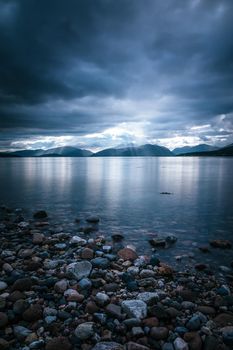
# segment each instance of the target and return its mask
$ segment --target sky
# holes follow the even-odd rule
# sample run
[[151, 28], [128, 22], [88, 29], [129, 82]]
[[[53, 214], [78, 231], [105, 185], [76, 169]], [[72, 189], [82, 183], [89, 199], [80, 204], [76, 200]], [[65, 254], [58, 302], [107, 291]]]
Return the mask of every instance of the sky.
[[233, 143], [233, 0], [227, 0], [37, 0], [0, 0], [0, 150], [49, 148], [68, 145], [94, 150], [98, 150], [119, 145], [149, 143], [163, 145], [171, 149], [178, 147], [203, 143], [220, 146]]

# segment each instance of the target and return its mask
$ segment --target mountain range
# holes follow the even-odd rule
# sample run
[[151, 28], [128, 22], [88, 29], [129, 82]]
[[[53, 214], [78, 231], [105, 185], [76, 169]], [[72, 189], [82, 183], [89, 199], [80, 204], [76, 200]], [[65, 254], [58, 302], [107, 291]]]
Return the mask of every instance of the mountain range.
[[46, 150], [39, 149], [33, 150], [22, 150], [11, 152], [0, 152], [0, 157], [119, 157], [146, 156], [155, 157], [164, 156], [168, 157], [175, 156], [233, 156], [233, 144], [220, 148], [203, 144], [192, 147], [187, 146], [179, 148], [177, 148], [172, 151], [165, 147], [156, 145], [148, 144], [140, 146], [129, 146], [112, 148], [105, 149], [95, 153], [91, 152], [91, 151], [74, 147], [68, 146], [53, 148]]

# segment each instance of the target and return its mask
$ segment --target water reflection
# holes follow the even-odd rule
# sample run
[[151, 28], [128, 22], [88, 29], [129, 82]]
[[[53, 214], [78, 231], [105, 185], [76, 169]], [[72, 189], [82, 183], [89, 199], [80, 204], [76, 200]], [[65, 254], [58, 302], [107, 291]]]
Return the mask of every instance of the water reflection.
[[[197, 240], [204, 243], [221, 231], [221, 236], [227, 238], [232, 237], [233, 225], [233, 189], [231, 176], [233, 168], [233, 159], [228, 158], [137, 158], [44, 158], [0, 159], [0, 202], [15, 206], [21, 206], [30, 210], [41, 207], [51, 212], [67, 219], [73, 220], [74, 216], [95, 213], [100, 215], [102, 219], [102, 224], [101, 228], [110, 234], [117, 228], [123, 231], [134, 243], [147, 238], [147, 232], [162, 232], [177, 233], [181, 239], [177, 247], [181, 249], [189, 249], [181, 242], [188, 237], [193, 241]], [[161, 195], [160, 192], [172, 192], [172, 195]]]

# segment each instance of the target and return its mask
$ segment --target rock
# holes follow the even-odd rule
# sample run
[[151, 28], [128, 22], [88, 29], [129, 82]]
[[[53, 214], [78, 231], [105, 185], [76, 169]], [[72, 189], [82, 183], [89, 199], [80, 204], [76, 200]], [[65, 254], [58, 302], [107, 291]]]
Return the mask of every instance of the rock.
[[55, 283], [54, 288], [57, 293], [63, 294], [66, 290], [68, 286], [68, 284], [66, 280], [64, 279], [62, 280], [61, 280]]
[[10, 345], [8, 341], [7, 341], [2, 338], [0, 338], [0, 348], [1, 350], [5, 350], [9, 349]]
[[160, 263], [160, 267], [158, 269], [159, 274], [163, 276], [172, 276], [173, 272], [173, 270], [169, 265], [162, 263]]
[[152, 238], [154, 239], [150, 239], [149, 242], [153, 247], [165, 247], [166, 245], [166, 240], [162, 239]]
[[115, 342], [99, 342], [90, 350], [124, 350], [124, 349], [123, 345], [120, 344]]
[[222, 327], [229, 325], [233, 325], [233, 314], [222, 313], [218, 315], [212, 320], [219, 326]]
[[189, 350], [189, 346], [188, 345], [182, 338], [178, 337], [177, 337], [174, 342], [174, 344], [175, 350]]
[[150, 265], [155, 266], [159, 266], [160, 262], [160, 261], [156, 255], [152, 255], [150, 261]]
[[230, 249], [232, 247], [232, 243], [228, 240], [224, 240], [218, 239], [219, 240], [214, 240], [210, 241], [210, 245], [215, 248], [228, 249]]
[[32, 256], [34, 252], [34, 249], [21, 249], [18, 253], [18, 255], [19, 257], [25, 259], [23, 258], [28, 258]]
[[33, 322], [42, 318], [43, 317], [42, 308], [39, 304], [33, 304], [35, 305], [31, 305], [22, 315], [24, 320], [28, 322]]
[[76, 337], [79, 339], [84, 340], [88, 339], [94, 335], [95, 334], [94, 327], [94, 323], [92, 322], [85, 322], [87, 323], [83, 323], [79, 325], [78, 325], [74, 332]]
[[55, 249], [62, 251], [66, 249], [67, 245], [64, 243], [58, 243], [54, 245]]
[[64, 296], [68, 299], [66, 300], [71, 301], [82, 302], [84, 298], [84, 296], [83, 295], [78, 293], [76, 290], [72, 289], [68, 289], [64, 292]]
[[216, 290], [216, 293], [222, 296], [225, 296], [230, 295], [231, 292], [230, 291], [229, 287], [225, 285], [222, 285], [221, 287]]
[[4, 328], [8, 323], [8, 318], [7, 314], [6, 314], [2, 312], [0, 312], [0, 328]]
[[233, 326], [228, 326], [226, 327], [225, 327], [220, 330], [223, 336], [223, 342], [228, 346], [231, 348], [233, 348]]
[[117, 320], [122, 320], [124, 318], [124, 314], [122, 314], [121, 307], [119, 305], [113, 304], [108, 304], [105, 310], [106, 310], [106, 313], [113, 317], [119, 319]]
[[149, 350], [151, 349], [146, 346], [133, 342], [132, 343], [131, 341], [127, 343], [127, 350]]
[[84, 239], [78, 236], [73, 236], [70, 241], [69, 244], [72, 245], [82, 246], [87, 244], [87, 241]]
[[1, 292], [7, 288], [8, 286], [5, 282], [1, 281], [0, 282], [0, 292]]
[[105, 254], [109, 254], [111, 252], [112, 248], [112, 246], [108, 245], [104, 245], [102, 248], [102, 249]]
[[154, 292], [144, 292], [139, 294], [138, 293], [137, 299], [144, 301], [146, 304], [151, 305], [155, 303], [159, 300], [159, 296], [158, 293]]
[[68, 338], [61, 336], [59, 337], [57, 337], [50, 340], [48, 342], [46, 345], [45, 350], [71, 350], [72, 348], [72, 347], [68, 339]]
[[214, 308], [209, 306], [205, 306], [205, 305], [203, 306], [199, 306], [197, 307], [197, 311], [198, 311], [206, 315], [215, 315], [216, 312]]
[[194, 330], [199, 330], [201, 326], [201, 321], [199, 317], [200, 316], [195, 315], [193, 316], [192, 316], [190, 320], [186, 323], [186, 327], [190, 330], [196, 331]]
[[87, 278], [84, 278], [80, 280], [78, 284], [78, 289], [82, 290], [83, 291], [87, 291], [91, 289], [92, 285], [92, 284], [91, 280]]
[[124, 325], [126, 325], [127, 328], [137, 327], [141, 326], [142, 323], [140, 319], [134, 318], [129, 318], [131, 319], [127, 319], [123, 321]]
[[20, 315], [24, 313], [23, 312], [28, 308], [28, 302], [22, 299], [20, 299], [16, 301], [13, 306], [13, 310], [16, 315]]
[[89, 223], [97, 224], [100, 220], [98, 216], [90, 216], [86, 218], [86, 221]]
[[88, 248], [84, 248], [81, 253], [81, 258], [84, 259], [93, 259], [94, 255], [94, 251], [92, 249]]
[[40, 232], [35, 232], [33, 235], [33, 244], [42, 244], [45, 239], [45, 238], [44, 234], [38, 233]]
[[147, 314], [147, 306], [145, 302], [141, 300], [126, 300], [121, 303], [121, 305], [123, 310], [129, 317], [133, 317], [141, 319], [146, 318]]
[[40, 210], [36, 212], [33, 214], [33, 217], [36, 219], [43, 219], [48, 217], [48, 216], [45, 210]]
[[154, 317], [149, 317], [151, 318], [147, 318], [143, 320], [143, 324], [144, 326], [152, 328], [153, 327], [158, 327], [159, 323], [159, 322], [158, 318]]
[[97, 258], [92, 259], [91, 262], [93, 266], [94, 267], [103, 269], [107, 269], [109, 267], [110, 263], [108, 259], [106, 258], [97, 257]]
[[112, 240], [115, 242], [119, 242], [123, 240], [124, 238], [124, 236], [120, 234], [113, 234], [112, 236]]
[[162, 350], [174, 350], [173, 344], [171, 343], [164, 343], [162, 347]]
[[201, 350], [202, 348], [202, 340], [200, 336], [197, 332], [189, 332], [184, 335], [184, 340], [188, 343], [189, 347], [189, 350]]
[[131, 332], [132, 336], [135, 337], [142, 337], [144, 334], [144, 332], [142, 328], [140, 327], [132, 327]]
[[124, 261], [129, 260], [133, 261], [137, 259], [138, 257], [137, 253], [132, 249], [130, 248], [125, 247], [127, 248], [124, 248], [118, 251], [118, 256], [124, 260]]
[[141, 273], [139, 274], [141, 278], [144, 278], [155, 277], [155, 272], [153, 270], [147, 269], [143, 269], [139, 272]]
[[8, 263], [4, 263], [2, 267], [3, 270], [8, 274], [9, 274], [14, 270], [12, 266]]
[[206, 337], [204, 343], [204, 350], [219, 350], [217, 338], [215, 336], [209, 335], [207, 336]]
[[150, 332], [150, 336], [155, 339], [158, 340], [165, 340], [168, 336], [169, 331], [168, 330], [166, 327], [152, 327]]
[[168, 235], [170, 236], [167, 236], [165, 240], [166, 240], [166, 241], [169, 245], [173, 244], [177, 242], [177, 237], [173, 235]]
[[67, 273], [71, 275], [72, 275], [72, 277], [78, 280], [80, 280], [85, 277], [87, 277], [89, 276], [92, 269], [92, 264], [88, 261], [84, 260], [79, 262], [69, 264], [67, 267]]
[[17, 326], [19, 325], [15, 326], [14, 327], [14, 334], [18, 340], [19, 339], [21, 341], [26, 340], [24, 339], [32, 333], [32, 331], [25, 327], [21, 326]]
[[29, 278], [23, 278], [16, 280], [13, 285], [12, 288], [13, 290], [24, 291], [30, 290], [32, 285], [32, 280]]
[[96, 301], [96, 302], [99, 306], [103, 306], [108, 304], [110, 301], [110, 299], [108, 295], [104, 293], [98, 292], [100, 293], [97, 293], [95, 297]]

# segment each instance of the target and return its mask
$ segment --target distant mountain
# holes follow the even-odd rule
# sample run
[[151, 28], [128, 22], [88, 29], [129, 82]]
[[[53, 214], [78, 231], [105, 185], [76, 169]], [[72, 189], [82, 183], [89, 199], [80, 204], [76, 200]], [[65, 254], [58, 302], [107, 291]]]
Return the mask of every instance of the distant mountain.
[[205, 144], [198, 144], [200, 145], [192, 146], [186, 146], [178, 148], [175, 148], [172, 152], [176, 155], [178, 155], [190, 153], [201, 152], [214, 151], [220, 148], [213, 146], [212, 146]]
[[84, 149], [80, 149], [75, 147], [66, 146], [64, 147], [59, 147], [46, 150], [36, 149], [38, 150], [24, 150], [12, 152], [6, 152], [0, 153], [0, 157], [88, 157], [94, 154], [90, 151]]
[[87, 157], [92, 155], [93, 154], [92, 152], [87, 150], [74, 147], [66, 146], [64, 147], [60, 147], [54, 148], [44, 151], [43, 152], [40, 156], [47, 157], [55, 156], [56, 157]]
[[224, 147], [217, 150], [205, 152], [196, 152], [184, 154], [184, 156], [233, 156], [233, 144], [231, 144], [229, 145]]
[[121, 157], [142, 156], [173, 156], [173, 154], [168, 148], [161, 146], [149, 144], [144, 145], [135, 147], [115, 148], [111, 148], [103, 150], [93, 154], [92, 156], [95, 157], [111, 157], [109, 156], [116, 157]]

